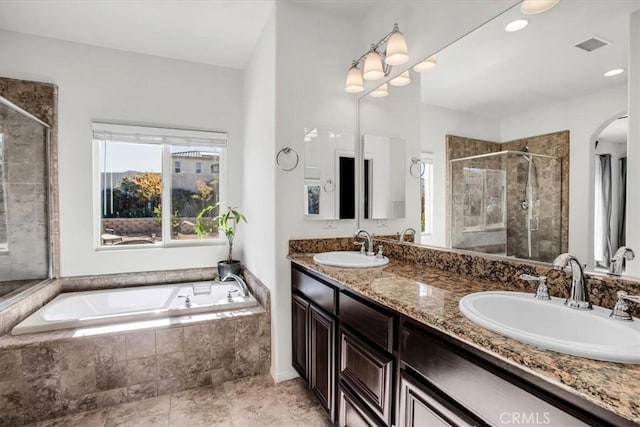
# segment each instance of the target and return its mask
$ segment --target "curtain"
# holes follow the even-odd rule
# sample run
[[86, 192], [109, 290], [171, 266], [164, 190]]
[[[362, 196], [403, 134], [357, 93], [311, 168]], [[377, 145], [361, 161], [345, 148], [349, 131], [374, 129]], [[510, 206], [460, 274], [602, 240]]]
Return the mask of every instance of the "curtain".
[[596, 265], [607, 268], [609, 265], [612, 254], [611, 241], [611, 232], [610, 225], [611, 221], [612, 201], [611, 187], [612, 183], [611, 170], [611, 154], [596, 155], [595, 199], [595, 213], [594, 217], [595, 227], [595, 231], [594, 252]]
[[620, 173], [619, 177], [620, 181], [619, 203], [618, 224], [618, 247], [625, 246], [626, 244], [626, 208], [627, 186], [627, 157], [619, 158], [620, 164]]

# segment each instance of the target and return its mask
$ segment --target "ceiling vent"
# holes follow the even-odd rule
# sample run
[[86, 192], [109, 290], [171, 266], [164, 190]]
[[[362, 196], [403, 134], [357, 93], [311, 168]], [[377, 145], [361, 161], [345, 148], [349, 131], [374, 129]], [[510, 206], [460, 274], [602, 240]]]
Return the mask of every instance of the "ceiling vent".
[[604, 39], [597, 37], [592, 37], [576, 45], [576, 47], [581, 49], [587, 52], [591, 52], [593, 51], [611, 44], [610, 42]]

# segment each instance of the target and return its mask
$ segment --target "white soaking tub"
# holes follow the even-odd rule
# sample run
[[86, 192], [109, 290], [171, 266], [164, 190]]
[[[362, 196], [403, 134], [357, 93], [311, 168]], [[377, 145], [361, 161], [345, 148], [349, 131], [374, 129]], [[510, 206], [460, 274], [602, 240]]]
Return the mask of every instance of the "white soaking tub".
[[47, 304], [17, 325], [11, 331], [12, 335], [59, 330], [168, 317], [189, 315], [196, 313], [225, 311], [256, 306], [258, 302], [252, 295], [240, 296], [241, 290], [236, 282], [227, 282], [207, 281], [175, 284], [65, 293], [60, 294]]

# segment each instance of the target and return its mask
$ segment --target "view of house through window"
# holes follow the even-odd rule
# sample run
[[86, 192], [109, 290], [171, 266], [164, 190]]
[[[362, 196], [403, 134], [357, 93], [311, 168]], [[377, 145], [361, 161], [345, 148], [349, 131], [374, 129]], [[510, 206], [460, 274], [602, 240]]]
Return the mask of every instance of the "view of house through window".
[[[174, 241], [218, 240], [220, 236], [213, 218], [218, 213], [216, 209], [198, 217], [205, 208], [221, 201], [220, 173], [226, 142], [226, 134], [217, 132], [190, 131], [94, 123], [94, 141], [98, 148], [100, 215], [99, 238], [100, 246], [138, 245], [161, 245]], [[206, 231], [204, 235], [195, 233], [198, 220], [202, 222]]]
[[433, 167], [433, 154], [429, 153], [421, 153], [421, 158], [423, 165], [420, 188], [421, 198], [421, 234], [433, 234]]

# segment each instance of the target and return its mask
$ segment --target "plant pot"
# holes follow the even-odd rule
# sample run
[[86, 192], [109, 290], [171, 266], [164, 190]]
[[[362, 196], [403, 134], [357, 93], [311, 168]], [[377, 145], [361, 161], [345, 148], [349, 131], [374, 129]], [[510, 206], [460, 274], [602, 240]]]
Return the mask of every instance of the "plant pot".
[[241, 262], [238, 260], [232, 260], [232, 263], [228, 263], [225, 259], [225, 261], [219, 261], [217, 266], [220, 279], [221, 279], [226, 275], [230, 273], [240, 275], [241, 269]]

